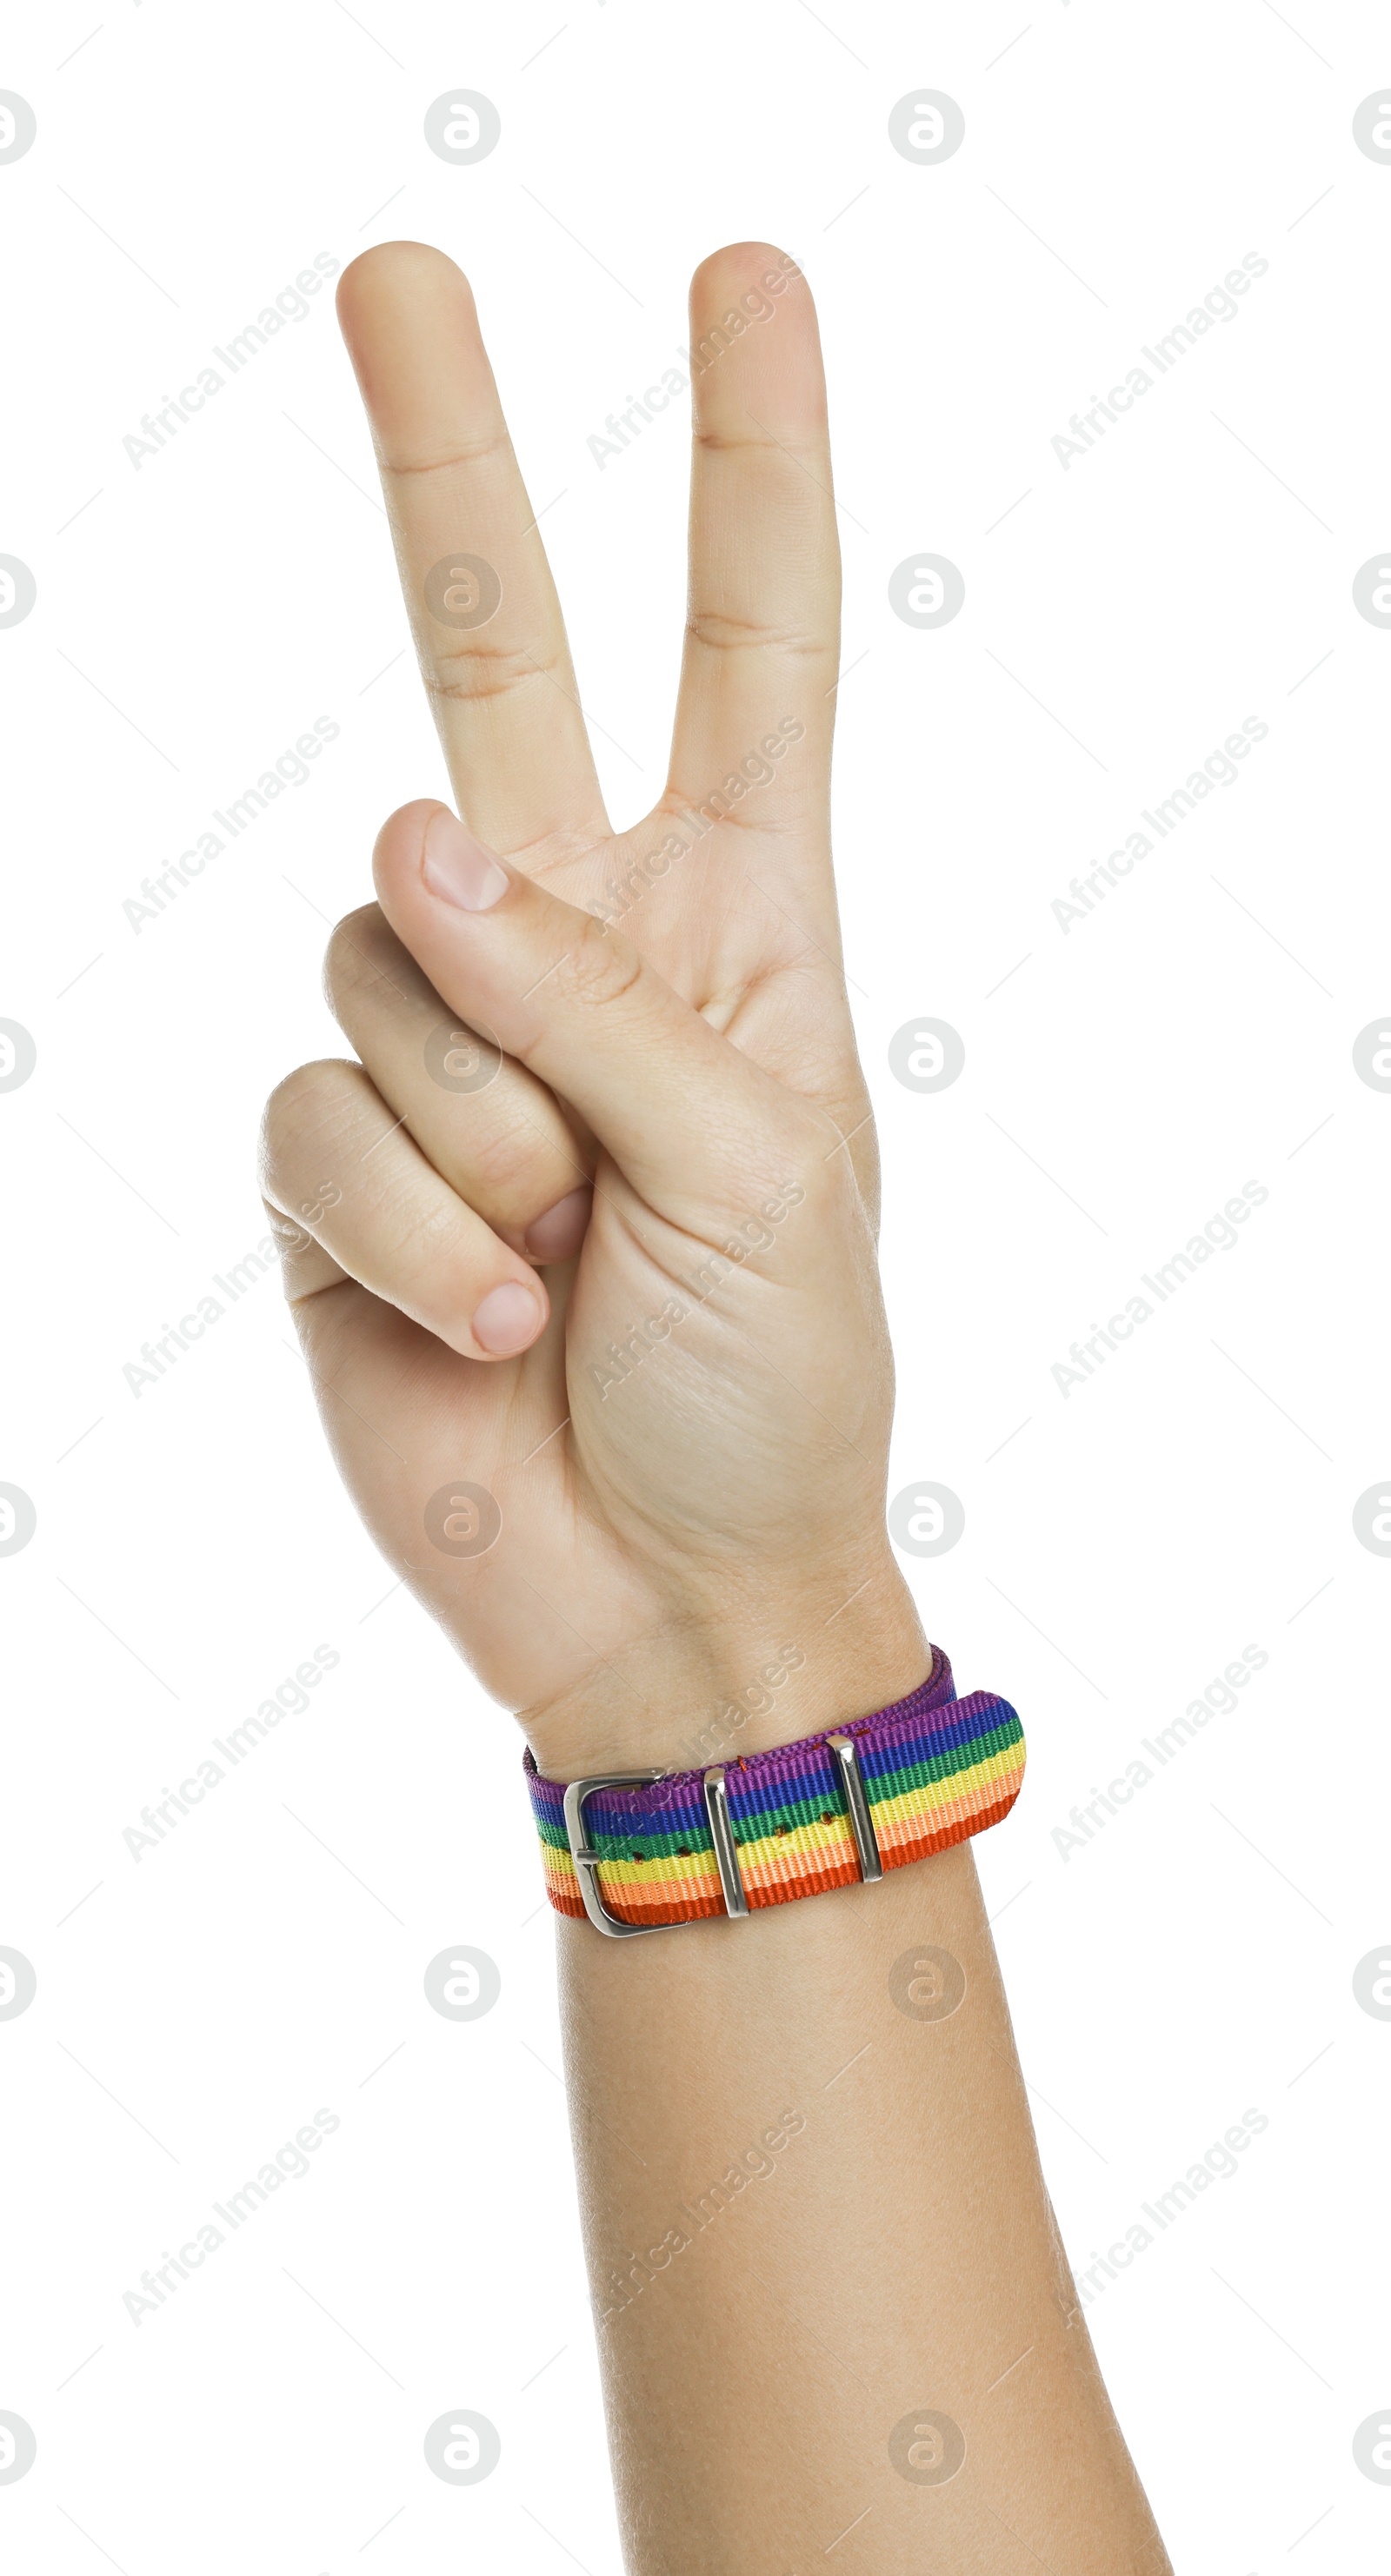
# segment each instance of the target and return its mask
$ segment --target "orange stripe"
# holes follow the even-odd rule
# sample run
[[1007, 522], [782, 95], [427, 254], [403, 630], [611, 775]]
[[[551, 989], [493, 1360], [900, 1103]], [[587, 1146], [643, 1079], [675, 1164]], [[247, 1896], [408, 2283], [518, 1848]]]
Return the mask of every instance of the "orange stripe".
[[1024, 1766], [1020, 1763], [1013, 1775], [983, 1779], [975, 1789], [959, 1797], [937, 1803], [927, 1813], [885, 1820], [881, 1827], [876, 1819], [876, 1836], [882, 1852], [919, 1841], [925, 1831], [931, 1831], [937, 1819], [945, 1815], [958, 1817], [975, 1816], [997, 1805], [1003, 1792], [1009, 1789], [1011, 1804], [1022, 1781]]
[[[1003, 1819], [1014, 1805], [1018, 1790], [1014, 1788], [988, 1808], [931, 1829], [913, 1841], [884, 1854], [886, 1866], [899, 1867], [953, 1846]], [[807, 1872], [788, 1879], [747, 1889], [750, 1911], [823, 1892], [858, 1881], [858, 1869], [852, 1862], [839, 1867]], [[605, 1892], [605, 1902], [616, 1918], [627, 1923], [678, 1922], [723, 1915], [722, 1899], [682, 1905], [679, 1911], [669, 1916], [662, 1907], [639, 1905]]]

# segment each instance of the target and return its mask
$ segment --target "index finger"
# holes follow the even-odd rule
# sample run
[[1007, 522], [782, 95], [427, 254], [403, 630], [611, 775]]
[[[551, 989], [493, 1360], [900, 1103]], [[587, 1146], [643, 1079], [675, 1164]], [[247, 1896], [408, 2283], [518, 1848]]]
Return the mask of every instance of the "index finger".
[[484, 841], [521, 864], [587, 843], [608, 829], [554, 584], [505, 422], [468, 282], [446, 255], [423, 244], [402, 242], [372, 247], [346, 269], [337, 293], [339, 319], [372, 429], [408, 614], [459, 809]]

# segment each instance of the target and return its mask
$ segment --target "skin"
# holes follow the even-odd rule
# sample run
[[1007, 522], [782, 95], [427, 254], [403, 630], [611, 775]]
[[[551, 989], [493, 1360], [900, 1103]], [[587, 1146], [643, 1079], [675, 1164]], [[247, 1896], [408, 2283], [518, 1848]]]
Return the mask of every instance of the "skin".
[[[692, 281], [692, 346], [735, 310], [750, 319], [695, 377], [689, 611], [667, 790], [651, 816], [616, 836], [605, 816], [556, 598], [463, 276], [433, 249], [401, 243], [367, 252], [340, 281], [339, 315], [372, 426], [409, 615], [463, 824], [428, 799], [393, 814], [373, 853], [377, 901], [338, 925], [327, 952], [327, 994], [356, 1056], [291, 1073], [266, 1109], [263, 1176], [294, 1314], [337, 1460], [372, 1533], [555, 1778], [747, 1754], [891, 1703], [918, 1685], [931, 1657], [883, 1524], [893, 1373], [875, 1260], [878, 1166], [842, 972], [827, 818], [840, 585], [823, 376], [811, 293], [790, 259], [761, 243], [717, 252]], [[847, 2569], [1158, 2576], [1169, 2564], [1105, 2396], [1052, 2219], [969, 1847], [836, 1894], [624, 1943], [557, 1921], [571, 2115], [627, 2565], [639, 2576], [784, 2576], [834, 2548]], [[476, 597], [457, 552], [494, 568], [501, 603], [472, 626], [439, 619], [442, 565], [457, 605]], [[930, 1948], [959, 1963], [965, 1996], [948, 2015], [902, 2006], [935, 1990]], [[946, 2481], [924, 2475], [941, 2448], [924, 2409], [960, 2425], [966, 2459]]]

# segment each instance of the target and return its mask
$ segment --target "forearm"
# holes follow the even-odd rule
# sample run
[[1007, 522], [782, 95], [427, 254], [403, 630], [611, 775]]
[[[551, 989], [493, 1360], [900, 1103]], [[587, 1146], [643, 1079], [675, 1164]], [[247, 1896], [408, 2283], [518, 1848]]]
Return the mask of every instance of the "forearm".
[[973, 1858], [960, 1847], [861, 1887], [634, 1941], [605, 1941], [585, 1922], [558, 1926], [572, 2124], [617, 2486], [633, 2576], [776, 2576], [816, 2561], [844, 2534], [847, 2567], [1009, 2575], [1034, 2560], [1072, 2576], [1156, 2576], [1169, 2565], [1104, 2392], [1051, 2213]]

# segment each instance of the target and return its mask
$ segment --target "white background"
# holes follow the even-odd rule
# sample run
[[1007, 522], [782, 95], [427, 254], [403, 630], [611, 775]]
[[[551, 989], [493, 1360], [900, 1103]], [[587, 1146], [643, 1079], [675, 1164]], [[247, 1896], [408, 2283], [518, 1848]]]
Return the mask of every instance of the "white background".
[[[1250, 2107], [1267, 2129], [1089, 2310], [1115, 2404], [1184, 2576], [1357, 2576], [1388, 2564], [1391, 2494], [1353, 2464], [1353, 2432], [1391, 2397], [1372, 2266], [1384, 2238], [1386, 2025], [1354, 2001], [1353, 1968], [1385, 1939], [1384, 1561], [1354, 1537], [1353, 1504], [1386, 1470], [1384, 1096], [1354, 1073], [1353, 1039], [1388, 1004], [1384, 712], [1391, 637], [1355, 612], [1352, 578], [1387, 539], [1385, 289], [1391, 175], [1353, 145], [1352, 113], [1391, 67], [1382, 8], [1239, 1], [993, 0], [913, 8], [564, 0], [487, 10], [251, 0], [234, 12], [68, 0], [10, 14], [0, 82], [33, 102], [39, 138], [0, 178], [9, 292], [2, 550], [33, 568], [37, 607], [1, 636], [11, 854], [1, 1011], [34, 1033], [37, 1071], [0, 1101], [7, 1160], [9, 1393], [0, 1474], [34, 1498], [37, 1535], [1, 1565], [9, 1638], [0, 1938], [35, 1964], [37, 1999], [0, 2030], [7, 2115], [1, 2404], [35, 2428], [37, 2464], [0, 2494], [16, 2576], [154, 2575], [620, 2567], [563, 2115], [551, 1950], [516, 1741], [362, 1534], [332, 1471], [271, 1275], [138, 1396], [122, 1369], [263, 1235], [252, 1149], [263, 1094], [299, 1058], [343, 1050], [317, 992], [327, 924], [367, 896], [374, 830], [400, 801], [449, 790], [414, 672], [365, 430], [326, 291], [138, 471], [121, 442], [308, 263], [403, 234], [440, 244], [467, 266], [560, 585], [615, 821], [644, 812], [660, 786], [681, 631], [686, 458], [679, 404], [601, 472], [585, 443], [683, 344], [689, 269], [721, 241], [767, 235], [806, 265], [826, 338], [847, 583], [836, 829], [849, 973], [886, 1155], [885, 1275], [902, 1376], [891, 1490], [931, 1477], [962, 1497], [965, 1537], [940, 1560], [903, 1560], [963, 1688], [999, 1688], [1024, 1714], [1032, 1764], [1016, 1813], [979, 1847], [1059, 2222], [1079, 2273]], [[137, 2328], [121, 2296], [322, 2106], [341, 2121], [311, 2165]], [[311, 1700], [138, 1863], [122, 1831], [322, 1642], [341, 1658]], [[312, 772], [138, 933], [122, 907], [319, 715], [341, 729]], [[1066, 935], [1049, 908], [1249, 715], [1270, 729], [1240, 771]], [[1064, 471], [1050, 441], [1251, 251], [1269, 271], [1102, 442]], [[1050, 1371], [1249, 1179], [1268, 1200], [1132, 1340], [1064, 1397]], [[1251, 1643], [1268, 1663], [1120, 1814], [1064, 1859], [1053, 1832]], [[502, 142], [474, 168], [433, 157], [421, 120], [451, 82], [497, 102]], [[933, 169], [890, 147], [889, 110], [922, 82], [962, 103], [966, 143]], [[424, 2428], [462, 2406], [498, 2426], [502, 2465], [470, 2490], [429, 2474]], [[497, 1960], [502, 2000], [468, 2025], [431, 2012], [423, 1968], [460, 1941]], [[937, 632], [895, 618], [888, 577], [923, 548], [960, 565], [965, 609]], [[923, 1097], [889, 1073], [890, 1037], [922, 1013], [961, 1031], [965, 1074]]]

